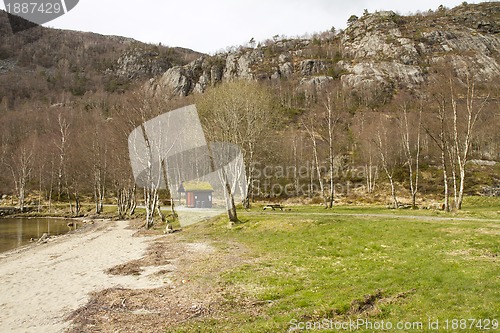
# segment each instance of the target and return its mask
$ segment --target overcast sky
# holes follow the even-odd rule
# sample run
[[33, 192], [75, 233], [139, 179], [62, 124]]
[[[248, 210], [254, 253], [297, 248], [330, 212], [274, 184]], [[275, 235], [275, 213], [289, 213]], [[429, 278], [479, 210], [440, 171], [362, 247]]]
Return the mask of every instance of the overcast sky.
[[[257, 41], [262, 41], [276, 35], [295, 36], [328, 30], [333, 26], [339, 29], [345, 28], [347, 19], [353, 14], [361, 16], [365, 8], [372, 12], [376, 10], [393, 10], [401, 14], [436, 9], [441, 4], [447, 7], [453, 7], [461, 4], [462, 0], [420, 0], [416, 1], [400, 0], [236, 0], [182, 0], [178, 1], [164, 0], [138, 0], [134, 2], [125, 0], [80, 0], [79, 4], [68, 13], [44, 25], [50, 27], [93, 32], [108, 35], [115, 35], [131, 37], [144, 42], [183, 47], [206, 53], [213, 53], [229, 46], [246, 44], [252, 37]], [[483, 1], [477, 0], [468, 3], [477, 3]], [[2, 2], [0, 8], [5, 8]]]

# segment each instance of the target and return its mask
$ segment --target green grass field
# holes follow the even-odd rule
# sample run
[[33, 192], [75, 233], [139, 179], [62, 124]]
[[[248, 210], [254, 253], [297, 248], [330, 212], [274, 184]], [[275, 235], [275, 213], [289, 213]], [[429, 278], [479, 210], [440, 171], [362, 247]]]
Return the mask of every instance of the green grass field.
[[[460, 214], [446, 214], [442, 212], [405, 210], [391, 211], [381, 207], [336, 207], [332, 212], [316, 207], [292, 207], [291, 212], [263, 212], [260, 207], [240, 213], [241, 224], [228, 229], [226, 219], [221, 218], [186, 228], [185, 235], [191, 241], [210, 241], [223, 250], [228, 243], [238, 243], [248, 249], [245, 262], [224, 273], [219, 284], [234, 293], [226, 297], [228, 302], [236, 302], [223, 319], [200, 320], [196, 319], [172, 330], [176, 332], [276, 332], [301, 331], [342, 332], [378, 332], [383, 330], [397, 332], [492, 332], [499, 331], [491, 320], [500, 320], [500, 267], [498, 258], [500, 251], [500, 199], [468, 198]], [[243, 298], [253, 300], [254, 312], [239, 308], [236, 300]], [[350, 321], [360, 326], [341, 327]]]

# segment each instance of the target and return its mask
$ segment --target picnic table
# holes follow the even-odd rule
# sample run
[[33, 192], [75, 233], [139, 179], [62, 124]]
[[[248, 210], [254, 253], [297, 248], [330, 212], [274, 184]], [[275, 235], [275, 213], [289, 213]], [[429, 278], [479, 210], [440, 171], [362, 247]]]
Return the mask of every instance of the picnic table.
[[263, 210], [266, 210], [268, 208], [272, 209], [274, 211], [277, 209], [281, 209], [279, 210], [283, 211], [285, 207], [280, 204], [269, 204], [265, 206], [264, 205]]

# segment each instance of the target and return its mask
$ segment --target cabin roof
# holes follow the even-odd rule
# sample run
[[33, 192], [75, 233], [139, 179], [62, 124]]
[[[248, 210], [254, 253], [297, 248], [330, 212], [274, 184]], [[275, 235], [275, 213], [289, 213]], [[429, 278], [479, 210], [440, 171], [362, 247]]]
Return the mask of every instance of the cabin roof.
[[212, 192], [214, 191], [212, 186], [209, 182], [201, 181], [190, 181], [186, 182], [183, 182], [180, 187], [178, 191], [181, 192]]

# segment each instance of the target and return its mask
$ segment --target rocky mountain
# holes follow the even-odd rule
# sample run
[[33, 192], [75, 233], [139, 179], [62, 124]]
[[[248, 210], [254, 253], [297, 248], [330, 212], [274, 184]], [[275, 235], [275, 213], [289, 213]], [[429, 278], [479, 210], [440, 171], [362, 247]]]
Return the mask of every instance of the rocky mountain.
[[82, 96], [89, 92], [104, 91], [108, 93], [122, 92], [135, 85], [144, 85], [150, 94], [171, 97], [204, 92], [207, 88], [223, 82], [239, 79], [270, 81], [286, 81], [299, 90], [314, 89], [336, 80], [360, 94], [370, 94], [367, 99], [385, 100], [400, 88], [414, 88], [425, 83], [442, 64], [451, 65], [459, 75], [471, 70], [484, 82], [500, 76], [500, 7], [497, 2], [475, 4], [464, 4], [452, 9], [441, 7], [436, 10], [405, 17], [391, 11], [366, 14], [359, 18], [351, 16], [348, 28], [343, 31], [328, 31], [308, 39], [272, 39], [256, 45], [241, 47], [230, 52], [209, 56], [186, 49], [146, 44], [127, 38], [37, 27], [16, 34], [12, 33], [6, 12], [0, 11], [0, 101], [10, 109], [25, 100], [49, 99], [49, 102], [60, 102], [61, 93], [68, 93], [72, 96]]
[[366, 14], [359, 18], [353, 16], [347, 29], [338, 33], [327, 32], [308, 39], [294, 39], [270, 40], [255, 47], [242, 47], [232, 52], [210, 56], [203, 56], [186, 65], [169, 68], [164, 74], [153, 78], [145, 86], [153, 94], [181, 96], [203, 91], [217, 83], [236, 79], [273, 80], [285, 79], [294, 80], [299, 87], [317, 87], [334, 80], [340, 80], [344, 86], [363, 91], [369, 89], [379, 95], [390, 95], [398, 88], [412, 88], [423, 84], [432, 74], [437, 66], [444, 63], [451, 64], [458, 74], [463, 74], [467, 69], [476, 73], [481, 80], [487, 81], [500, 76], [500, 7], [497, 1], [475, 5], [464, 4], [452, 9], [441, 7], [437, 10], [410, 16], [402, 16], [390, 11]]

